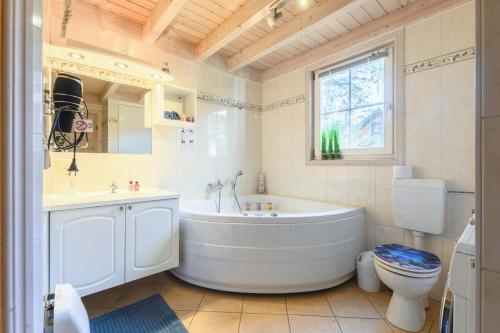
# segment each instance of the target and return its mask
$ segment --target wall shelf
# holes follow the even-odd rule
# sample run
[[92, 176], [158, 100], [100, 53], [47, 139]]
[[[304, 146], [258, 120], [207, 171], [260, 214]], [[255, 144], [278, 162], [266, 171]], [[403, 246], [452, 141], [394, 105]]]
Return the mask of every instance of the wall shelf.
[[[178, 127], [185, 127], [194, 126], [197, 119], [196, 117], [197, 103], [197, 95], [196, 90], [186, 88], [174, 85], [167, 84], [156, 87], [155, 92], [152, 122], [155, 125]], [[169, 111], [174, 111], [180, 114], [183, 119], [190, 117], [194, 118], [194, 122], [189, 122], [185, 120], [174, 120], [165, 118], [164, 114]]]

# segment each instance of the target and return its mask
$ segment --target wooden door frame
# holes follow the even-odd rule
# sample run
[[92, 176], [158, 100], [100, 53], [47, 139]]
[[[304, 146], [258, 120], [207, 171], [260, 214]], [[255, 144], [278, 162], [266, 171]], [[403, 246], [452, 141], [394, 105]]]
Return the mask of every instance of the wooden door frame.
[[3, 321], [1, 326], [4, 333], [43, 332], [43, 296], [41, 279], [42, 271], [41, 243], [43, 146], [42, 125], [43, 101], [41, 82], [42, 42], [41, 25], [42, 21], [42, 0], [2, 0], [2, 75], [1, 80], [2, 84], [1, 155], [1, 165], [2, 239], [2, 285], [3, 289], [2, 310]]

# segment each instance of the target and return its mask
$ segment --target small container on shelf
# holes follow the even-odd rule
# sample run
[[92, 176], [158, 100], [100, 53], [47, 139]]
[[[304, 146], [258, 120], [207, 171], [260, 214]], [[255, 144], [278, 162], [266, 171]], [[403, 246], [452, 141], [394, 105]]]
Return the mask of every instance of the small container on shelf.
[[135, 181], [134, 187], [134, 191], [138, 192], [139, 190], [139, 182], [137, 181]]
[[128, 188], [129, 192], [133, 192], [134, 190], [134, 185], [132, 180], [130, 180], [129, 183]]

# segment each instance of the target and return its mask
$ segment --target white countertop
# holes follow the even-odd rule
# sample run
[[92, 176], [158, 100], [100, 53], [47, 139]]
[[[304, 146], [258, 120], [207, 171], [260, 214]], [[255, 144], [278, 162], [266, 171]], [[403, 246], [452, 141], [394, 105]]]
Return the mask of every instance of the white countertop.
[[68, 194], [63, 193], [59, 194], [44, 195], [44, 211], [52, 211], [100, 206], [119, 204], [123, 204], [156, 200], [171, 199], [179, 198], [179, 194], [174, 192], [153, 188], [146, 188], [136, 192], [122, 191], [118, 190], [115, 194], [109, 191], [89, 192], [79, 192]]

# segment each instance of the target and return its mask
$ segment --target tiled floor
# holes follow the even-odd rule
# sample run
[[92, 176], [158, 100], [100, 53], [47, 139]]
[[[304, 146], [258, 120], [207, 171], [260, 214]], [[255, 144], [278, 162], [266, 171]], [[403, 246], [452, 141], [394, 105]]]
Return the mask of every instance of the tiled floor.
[[[319, 292], [288, 295], [255, 295], [220, 292], [194, 286], [186, 283], [167, 273], [162, 273], [86, 297], [83, 300], [90, 317], [97, 316], [155, 294], [160, 293], [191, 333], [393, 333], [406, 332], [393, 326], [385, 320], [385, 311], [390, 298], [390, 292], [367, 293], [359, 289], [354, 281], [350, 281], [340, 286]], [[427, 314], [427, 323], [421, 332], [438, 332], [439, 303], [431, 300]]]

